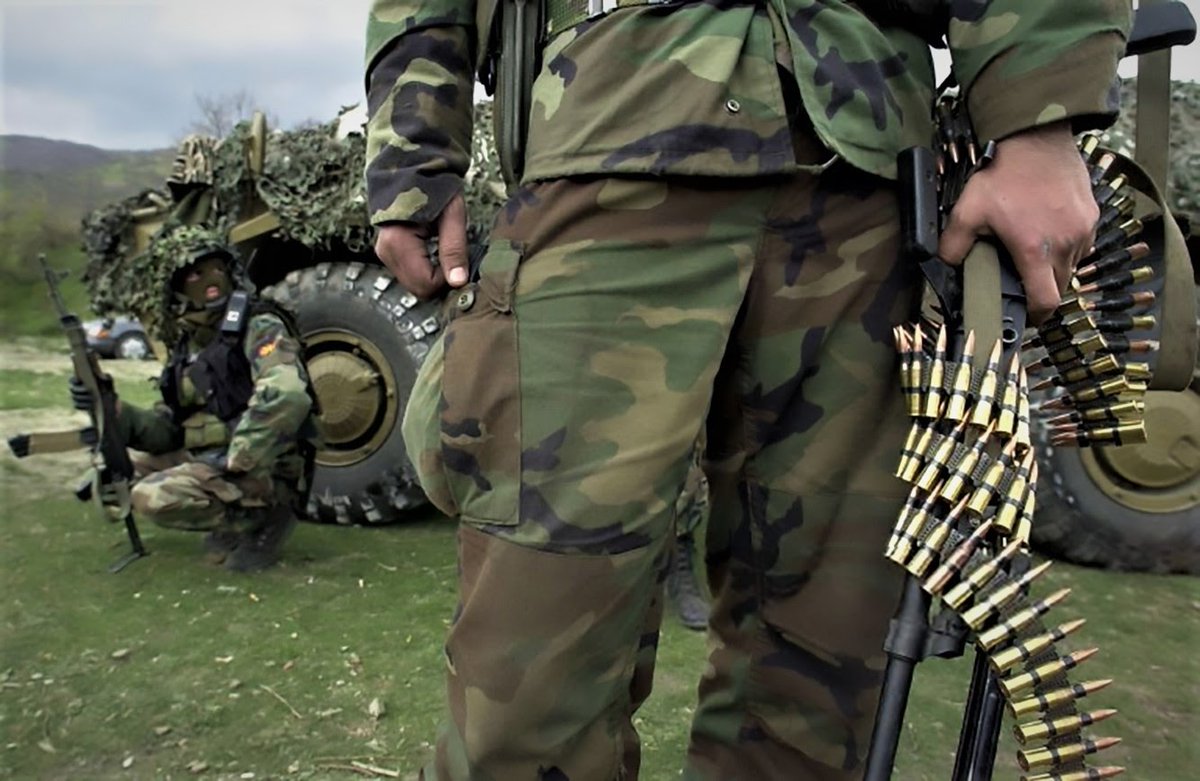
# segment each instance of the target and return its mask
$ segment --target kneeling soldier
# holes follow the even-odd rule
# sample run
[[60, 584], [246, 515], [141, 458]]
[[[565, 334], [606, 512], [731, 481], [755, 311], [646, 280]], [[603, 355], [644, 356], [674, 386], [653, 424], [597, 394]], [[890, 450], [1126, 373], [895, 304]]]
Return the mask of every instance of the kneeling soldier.
[[[235, 571], [256, 571], [275, 565], [306, 495], [317, 438], [314, 397], [292, 320], [284, 311], [235, 287], [236, 258], [207, 231], [197, 227], [176, 230], [178, 254], [171, 263], [159, 265], [165, 296], [159, 332], [172, 348], [160, 381], [163, 401], [150, 410], [123, 403], [119, 405], [118, 427], [126, 446], [142, 453], [133, 455], [137, 480], [131, 492], [133, 510], [163, 527], [206, 532], [203, 545], [210, 560]], [[91, 396], [75, 377], [71, 378], [71, 396], [77, 409], [91, 409]]]

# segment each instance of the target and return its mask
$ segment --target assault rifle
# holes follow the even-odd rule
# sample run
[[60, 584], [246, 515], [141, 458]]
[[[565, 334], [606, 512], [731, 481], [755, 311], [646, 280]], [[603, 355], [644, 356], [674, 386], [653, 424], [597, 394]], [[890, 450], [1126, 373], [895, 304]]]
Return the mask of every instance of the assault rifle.
[[122, 519], [131, 544], [132, 550], [109, 567], [110, 572], [118, 572], [134, 561], [149, 554], [141, 541], [132, 513], [129, 491], [135, 470], [126, 448], [117, 431], [117, 397], [111, 376], [101, 369], [95, 354], [88, 347], [81, 321], [76, 315], [68, 311], [58, 288], [59, 274], [51, 269], [42, 254], [38, 260], [61, 325], [69, 344], [74, 374], [90, 393], [94, 401], [90, 411], [91, 425], [81, 430], [21, 434], [8, 439], [9, 447], [18, 458], [41, 453], [58, 452], [85, 447], [91, 448], [94, 473], [76, 491], [76, 497], [85, 502], [95, 497], [106, 511]]

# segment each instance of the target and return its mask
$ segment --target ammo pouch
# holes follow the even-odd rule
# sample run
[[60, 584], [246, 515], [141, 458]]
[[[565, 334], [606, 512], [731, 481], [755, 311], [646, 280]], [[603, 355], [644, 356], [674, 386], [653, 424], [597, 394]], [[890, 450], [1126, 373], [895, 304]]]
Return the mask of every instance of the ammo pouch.
[[184, 449], [191, 451], [196, 451], [227, 446], [231, 439], [231, 432], [229, 424], [222, 421], [214, 415], [201, 411], [193, 414], [181, 422], [184, 438]]
[[1141, 220], [1144, 227], [1140, 236], [1150, 247], [1149, 256], [1140, 262], [1154, 268], [1156, 276], [1130, 290], [1151, 290], [1157, 295], [1149, 313], [1156, 315], [1154, 328], [1144, 331], [1132, 331], [1127, 335], [1132, 339], [1153, 339], [1159, 342], [1160, 348], [1148, 356], [1152, 372], [1149, 390], [1186, 390], [1192, 382], [1197, 363], [1197, 351], [1200, 345], [1195, 277], [1183, 233], [1166, 205], [1165, 199], [1146, 172], [1132, 160], [1119, 153], [1110, 169], [1116, 174], [1124, 174], [1130, 186], [1138, 195], [1133, 216]]

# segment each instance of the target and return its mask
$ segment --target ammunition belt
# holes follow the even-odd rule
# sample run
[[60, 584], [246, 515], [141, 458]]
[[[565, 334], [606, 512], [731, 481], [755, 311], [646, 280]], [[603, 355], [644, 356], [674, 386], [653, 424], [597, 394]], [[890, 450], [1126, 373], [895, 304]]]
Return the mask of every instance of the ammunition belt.
[[[1054, 446], [1120, 445], [1145, 440], [1143, 396], [1154, 373], [1158, 344], [1153, 313], [1157, 272], [1152, 264], [1121, 157], [1101, 147], [1098, 137], [1086, 136], [1079, 144], [1101, 212], [1093, 253], [1082, 261], [1059, 309], [1022, 346], [1005, 366], [1001, 340], [976, 345], [976, 335], [951, 315], [939, 324], [931, 316], [894, 332], [901, 358], [901, 385], [913, 423], [895, 474], [912, 486], [884, 555], [921, 582], [925, 591], [961, 616], [997, 677], [1019, 746], [1017, 758], [1027, 781], [1082, 781], [1116, 775], [1121, 768], [1087, 766], [1090, 756], [1119, 742], [1119, 738], [1083, 736], [1083, 730], [1116, 714], [1116, 710], [1083, 708], [1082, 699], [1112, 683], [1105, 678], [1074, 684], [1068, 674], [1097, 652], [1095, 647], [1068, 653], [1057, 644], [1080, 628], [1084, 621], [1049, 622], [1046, 614], [1070, 592], [1064, 588], [1039, 599], [1029, 589], [1051, 564], [1047, 561], [1030, 569], [1027, 547], [1035, 507], [1038, 470], [1030, 427], [1045, 424]], [[988, 148], [977, 148], [954, 101], [939, 105], [941, 212], [947, 215], [972, 170], [988, 156]]]

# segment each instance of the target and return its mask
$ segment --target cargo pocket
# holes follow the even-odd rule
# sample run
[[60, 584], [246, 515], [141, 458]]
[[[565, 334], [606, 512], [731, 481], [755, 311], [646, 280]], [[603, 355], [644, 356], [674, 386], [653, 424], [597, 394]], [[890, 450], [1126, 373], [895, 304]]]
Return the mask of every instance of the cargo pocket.
[[451, 295], [443, 344], [443, 371], [439, 409], [441, 463], [448, 493], [463, 521], [487, 524], [515, 525], [518, 521], [518, 501], [520, 482], [520, 394], [516, 320], [511, 303], [522, 254], [508, 241], [497, 240], [490, 246], [480, 266], [480, 279]]
[[182, 422], [184, 437], [184, 449], [191, 451], [202, 450], [226, 445], [230, 440], [230, 433], [227, 425], [214, 415], [203, 413], [199, 413], [191, 416]]

